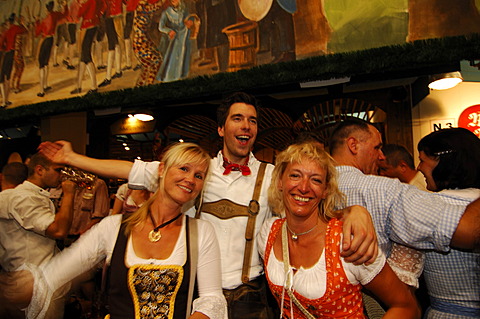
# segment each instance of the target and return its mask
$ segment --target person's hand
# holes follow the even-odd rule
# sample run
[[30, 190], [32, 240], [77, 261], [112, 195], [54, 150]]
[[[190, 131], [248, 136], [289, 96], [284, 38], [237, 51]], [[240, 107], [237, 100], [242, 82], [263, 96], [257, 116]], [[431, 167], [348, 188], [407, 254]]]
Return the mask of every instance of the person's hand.
[[171, 30], [168, 35], [169, 35], [170, 40], [171, 39], [174, 39], [176, 35], [176, 32], [172, 30]]
[[62, 190], [64, 194], [74, 194], [77, 188], [77, 184], [75, 182], [68, 180], [66, 180], [62, 182]]
[[64, 164], [69, 165], [68, 156], [74, 153], [72, 149], [71, 143], [66, 141], [61, 141], [51, 142], [47, 141], [41, 143], [38, 148], [38, 151], [43, 155], [53, 162], [59, 164]]
[[364, 207], [355, 205], [341, 210], [343, 225], [343, 239], [342, 248], [343, 250], [341, 254], [345, 261], [350, 262], [356, 265], [365, 264], [367, 265], [373, 263], [377, 257], [378, 253], [378, 245], [376, 233], [370, 214]]

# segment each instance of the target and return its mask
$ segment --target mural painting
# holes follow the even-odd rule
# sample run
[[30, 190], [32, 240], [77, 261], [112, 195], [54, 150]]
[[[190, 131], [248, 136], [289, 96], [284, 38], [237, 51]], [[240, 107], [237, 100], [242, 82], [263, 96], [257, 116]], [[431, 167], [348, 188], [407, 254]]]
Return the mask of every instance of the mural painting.
[[1, 96], [0, 105], [6, 108], [81, 95], [179, 80], [189, 77], [234, 71], [263, 64], [297, 60], [313, 56], [398, 44], [421, 39], [480, 33], [480, 0], [451, 1], [399, 0], [392, 1], [380, 0], [356, 1], [348, 0], [84, 0], [1, 0], [0, 5], [1, 18], [0, 39], [2, 73], [0, 79]]

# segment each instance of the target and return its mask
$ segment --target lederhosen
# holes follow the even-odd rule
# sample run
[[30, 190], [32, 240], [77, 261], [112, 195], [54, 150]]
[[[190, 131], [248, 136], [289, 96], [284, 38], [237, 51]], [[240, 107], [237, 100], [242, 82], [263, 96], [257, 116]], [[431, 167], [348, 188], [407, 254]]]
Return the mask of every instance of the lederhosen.
[[[254, 235], [256, 217], [260, 209], [259, 200], [263, 180], [266, 167], [266, 163], [261, 163], [257, 176], [254, 190], [251, 201], [248, 206], [240, 205], [226, 199], [208, 203], [202, 203], [197, 207], [196, 218], [199, 218], [201, 213], [206, 213], [211, 214], [221, 219], [228, 219], [245, 215], [248, 219], [245, 234], [245, 247], [242, 272], [242, 285], [234, 289], [223, 289], [224, 296], [227, 299], [229, 318], [269, 318], [271, 316], [266, 295], [267, 288], [264, 276], [260, 276], [250, 282], [249, 272], [251, 261], [252, 252], [254, 248]], [[259, 310], [254, 310], [255, 307]]]
[[191, 269], [189, 218], [186, 218], [186, 231], [187, 259], [184, 266], [172, 265], [135, 265], [130, 268], [126, 268], [125, 261], [126, 250], [128, 239], [124, 233], [124, 224], [122, 223], [113, 252], [110, 266], [107, 272], [108, 311], [111, 319], [155, 318], [186, 319], [187, 307], [189, 310], [188, 297]]

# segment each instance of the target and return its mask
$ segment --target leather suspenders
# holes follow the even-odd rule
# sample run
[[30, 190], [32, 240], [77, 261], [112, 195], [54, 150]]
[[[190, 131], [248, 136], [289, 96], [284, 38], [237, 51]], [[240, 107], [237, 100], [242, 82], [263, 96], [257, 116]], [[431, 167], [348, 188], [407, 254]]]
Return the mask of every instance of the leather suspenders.
[[261, 188], [267, 164], [262, 162], [259, 169], [255, 183], [255, 186], [251, 201], [250, 201], [248, 206], [239, 205], [227, 199], [224, 199], [208, 203], [201, 203], [200, 207], [197, 208], [195, 218], [199, 218], [202, 212], [211, 214], [221, 219], [227, 219], [235, 217], [244, 216], [248, 217], [248, 219], [245, 234], [245, 241], [246, 239], [245, 247], [242, 271], [242, 282], [245, 283], [249, 282], [249, 271], [253, 247], [253, 243], [256, 217], [260, 209], [260, 206], [258, 201], [260, 196]]

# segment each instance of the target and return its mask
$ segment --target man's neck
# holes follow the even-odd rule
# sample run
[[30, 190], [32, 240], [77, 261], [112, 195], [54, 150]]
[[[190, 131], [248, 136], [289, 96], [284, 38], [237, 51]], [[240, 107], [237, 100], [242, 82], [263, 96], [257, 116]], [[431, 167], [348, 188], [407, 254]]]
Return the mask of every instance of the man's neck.
[[332, 156], [335, 161], [335, 166], [350, 166], [358, 169], [364, 173], [362, 169], [353, 161], [348, 160], [348, 158], [340, 155], [336, 155], [338, 156]]
[[35, 177], [35, 176], [32, 177], [26, 178], [28, 179], [26, 180], [33, 184], [43, 189], [45, 189], [48, 187], [45, 187], [43, 183], [42, 183], [40, 179], [36, 178]]
[[417, 173], [417, 171], [415, 170], [410, 170], [408, 171], [407, 171], [401, 181], [405, 183], [410, 183], [415, 177]]
[[229, 162], [241, 165], [244, 165], [248, 163], [249, 159], [249, 155], [245, 157], [236, 157], [229, 154], [227, 150], [226, 152], [224, 148], [222, 151], [222, 154], [223, 158], [228, 160]]

